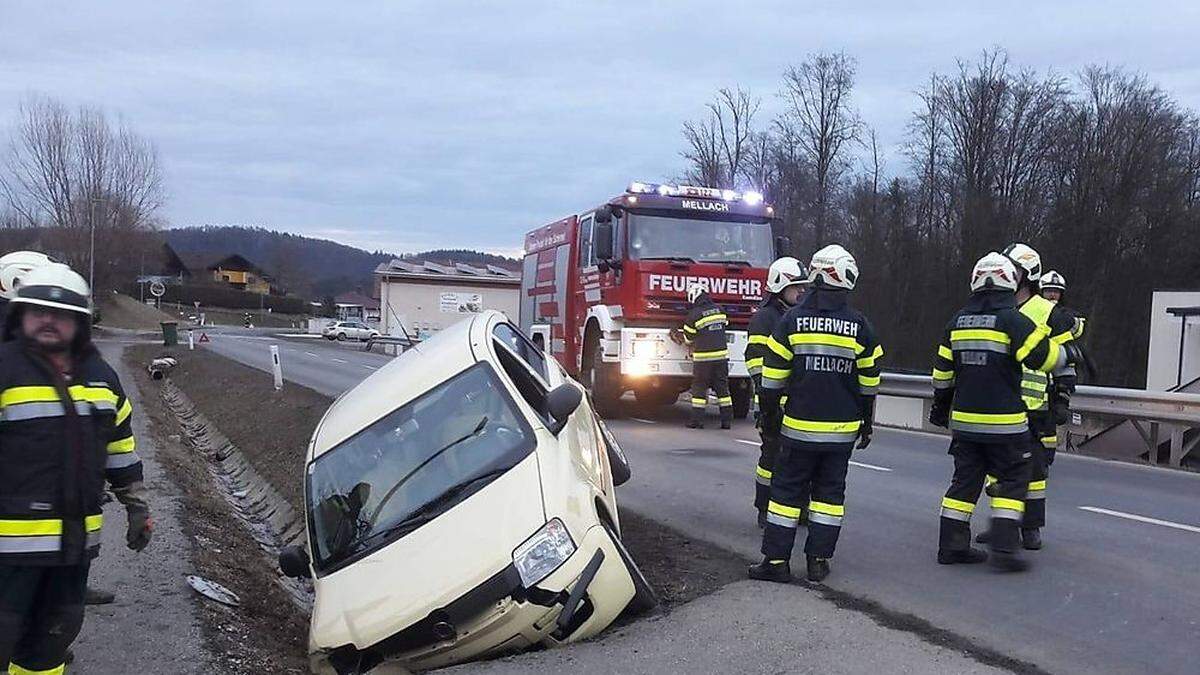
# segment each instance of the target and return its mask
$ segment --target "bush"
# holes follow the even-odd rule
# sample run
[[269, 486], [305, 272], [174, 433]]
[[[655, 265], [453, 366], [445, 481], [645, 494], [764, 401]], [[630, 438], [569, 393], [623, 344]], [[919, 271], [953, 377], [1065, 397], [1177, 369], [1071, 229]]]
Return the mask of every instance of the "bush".
[[[264, 307], [276, 313], [295, 314], [306, 314], [308, 304], [301, 298], [290, 296], [261, 295], [230, 288], [216, 286], [191, 284], [177, 285], [167, 285], [160, 301], [185, 305], [190, 305], [198, 301], [202, 307], [214, 307], [232, 309], [255, 310]], [[133, 297], [139, 297], [140, 292], [136, 284], [126, 292]]]

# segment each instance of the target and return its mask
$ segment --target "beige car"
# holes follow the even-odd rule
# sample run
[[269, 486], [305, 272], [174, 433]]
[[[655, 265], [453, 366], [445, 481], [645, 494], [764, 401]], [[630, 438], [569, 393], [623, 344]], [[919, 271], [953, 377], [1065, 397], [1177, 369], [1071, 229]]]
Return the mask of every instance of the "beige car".
[[625, 610], [644, 611], [655, 604], [654, 593], [620, 542], [614, 486], [629, 478], [629, 468], [617, 444], [595, 415], [582, 389], [499, 312], [488, 311], [463, 320], [409, 351], [339, 398], [327, 412], [311, 440], [305, 474], [309, 546], [283, 550], [279, 562], [286, 575], [313, 576], [315, 591], [309, 646], [313, 672], [335, 674], [423, 670], [541, 645], [552, 646], [594, 636]]

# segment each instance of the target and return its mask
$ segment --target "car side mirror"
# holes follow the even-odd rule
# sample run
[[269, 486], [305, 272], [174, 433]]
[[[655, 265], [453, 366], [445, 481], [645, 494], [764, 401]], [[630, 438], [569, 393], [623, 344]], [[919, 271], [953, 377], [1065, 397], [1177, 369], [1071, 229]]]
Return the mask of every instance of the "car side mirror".
[[548, 427], [552, 434], [557, 435], [564, 429], [571, 414], [577, 410], [582, 401], [583, 393], [574, 385], [567, 382], [558, 386], [547, 394], [547, 411], [553, 419]]
[[311, 578], [311, 564], [309, 556], [306, 550], [299, 546], [289, 546], [282, 549], [279, 554], [279, 566], [282, 573], [286, 576], [292, 578]]
[[606, 222], [596, 222], [594, 226], [593, 243], [593, 248], [595, 256], [597, 260], [609, 260], [613, 258], [614, 250], [613, 239], [614, 229], [611, 220]]

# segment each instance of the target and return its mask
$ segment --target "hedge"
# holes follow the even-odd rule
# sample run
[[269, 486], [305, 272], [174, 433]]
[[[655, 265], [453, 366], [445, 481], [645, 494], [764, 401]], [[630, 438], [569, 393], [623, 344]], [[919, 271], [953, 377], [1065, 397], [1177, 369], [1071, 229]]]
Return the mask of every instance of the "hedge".
[[[308, 309], [307, 303], [301, 298], [290, 296], [261, 295], [235, 289], [206, 285], [185, 284], [181, 285], [171, 284], [166, 286], [161, 301], [190, 305], [199, 300], [201, 307], [254, 310], [264, 307], [269, 309], [273, 312], [289, 314], [306, 314]], [[126, 289], [127, 293], [134, 297], [140, 297], [141, 291], [136, 283], [131, 289]], [[147, 298], [151, 297], [148, 286], [144, 291]]]

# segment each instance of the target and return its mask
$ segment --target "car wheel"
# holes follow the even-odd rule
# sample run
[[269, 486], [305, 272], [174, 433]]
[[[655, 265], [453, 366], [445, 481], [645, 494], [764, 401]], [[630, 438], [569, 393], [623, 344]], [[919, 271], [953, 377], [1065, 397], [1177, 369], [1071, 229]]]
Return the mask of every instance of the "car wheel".
[[344, 341], [348, 338], [344, 332], [342, 333], [338, 333], [337, 338], [335, 338], [339, 341]]
[[634, 616], [643, 614], [651, 610], [658, 605], [658, 596], [627, 551], [615, 529], [606, 519], [602, 519], [602, 524], [618, 552], [631, 578], [635, 591], [634, 595], [627, 605], [624, 611]]

